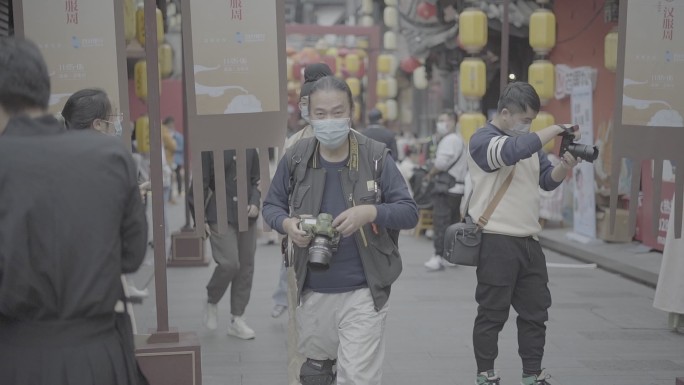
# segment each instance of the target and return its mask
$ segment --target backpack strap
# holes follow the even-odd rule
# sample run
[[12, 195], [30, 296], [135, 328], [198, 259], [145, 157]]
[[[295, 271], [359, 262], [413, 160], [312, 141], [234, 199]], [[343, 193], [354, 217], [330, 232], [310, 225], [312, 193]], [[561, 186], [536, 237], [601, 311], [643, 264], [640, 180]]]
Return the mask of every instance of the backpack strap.
[[310, 159], [315, 149], [317, 142], [314, 137], [301, 139], [293, 144], [286, 152], [285, 155], [287, 162], [290, 175], [288, 189], [288, 200], [291, 200], [292, 194], [297, 183], [301, 182], [304, 178], [306, 174], [306, 170]]

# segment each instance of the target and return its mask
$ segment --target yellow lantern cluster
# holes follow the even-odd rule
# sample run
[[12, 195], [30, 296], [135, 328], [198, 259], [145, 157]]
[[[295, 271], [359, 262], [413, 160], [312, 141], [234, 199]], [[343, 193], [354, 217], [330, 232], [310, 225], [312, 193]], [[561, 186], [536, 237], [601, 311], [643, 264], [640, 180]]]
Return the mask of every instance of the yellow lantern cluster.
[[614, 30], [607, 34], [604, 40], [604, 64], [605, 68], [615, 73], [617, 66], [618, 36], [618, 32]]
[[[486, 14], [482, 10], [475, 8], [466, 8], [459, 16], [459, 40], [464, 49], [473, 56], [464, 59], [459, 66], [459, 85], [461, 94], [467, 99], [474, 102], [478, 101], [486, 94], [486, 64], [477, 54], [486, 46], [488, 38], [488, 23]], [[459, 117], [460, 132], [466, 143], [477, 129], [484, 126], [486, 119], [484, 115], [475, 109], [476, 103], [466, 105], [469, 110]]]
[[167, 78], [173, 74], [173, 50], [170, 44], [164, 43], [159, 45], [158, 52], [158, 58], [160, 66], [160, 76], [163, 78]]
[[[528, 82], [532, 85], [539, 96], [542, 105], [546, 105], [555, 95], [555, 65], [545, 58], [556, 44], [556, 17], [550, 10], [543, 8], [539, 8], [530, 15], [529, 26], [529, 44], [537, 54], [541, 56], [540, 60], [536, 60], [528, 67]], [[531, 127], [531, 131], [538, 131], [554, 124], [555, 120], [553, 116], [546, 111], [540, 111], [537, 116], [533, 121]], [[543, 149], [548, 152], [553, 148], [553, 142], [549, 142]]]
[[[136, 38], [140, 45], [145, 46], [145, 23], [144, 8], [141, 4], [138, 8], [136, 12]], [[156, 11], [157, 31], [157, 40], [160, 44], [164, 39], [164, 30], [162, 12], [157, 7]]]
[[385, 5], [383, 13], [383, 22], [386, 28], [386, 31], [383, 36], [383, 44], [384, 52], [377, 57], [377, 69], [378, 77], [375, 86], [377, 100], [376, 107], [382, 114], [383, 118], [388, 121], [395, 121], [398, 117], [398, 104], [396, 100], [398, 93], [398, 88], [397, 81], [394, 75], [398, 64], [396, 58], [392, 52], [397, 49], [397, 32], [399, 28], [399, 21], [398, 0], [385, 0]]
[[124, 32], [126, 44], [133, 40], [136, 36], [136, 13], [135, 0], [124, 0]]
[[136, 120], [135, 127], [136, 145], [138, 153], [149, 153], [150, 149], [150, 139], [149, 118], [147, 115], [143, 115]]
[[[135, 64], [134, 69], [134, 76], [135, 90], [136, 96], [146, 102], [148, 96], [147, 73], [147, 65], [146, 60], [140, 60]], [[159, 82], [160, 94], [161, 92], [161, 65], [160, 63], [159, 78]]]
[[460, 41], [465, 50], [471, 54], [475, 54], [481, 51], [487, 43], [488, 37], [488, 27], [487, 16], [482, 10], [475, 8], [467, 8], [459, 15], [459, 35]]
[[478, 112], [468, 112], [462, 114], [459, 118], [460, 133], [464, 141], [468, 142], [471, 137], [475, 132], [478, 129], [484, 126], [486, 122], [486, 117], [482, 113]]
[[[537, 115], [535, 119], [531, 122], [531, 126], [530, 128], [531, 132], [536, 132], [555, 124], [555, 120], [553, 116], [549, 113], [544, 111], [540, 111]], [[543, 150], [548, 153], [553, 151], [555, 145], [555, 141], [551, 141], [544, 145]]]
[[352, 95], [352, 96], [357, 97], [360, 95], [361, 91], [361, 83], [359, 79], [354, 77], [351, 77], [346, 79], [346, 81], [351, 91]]

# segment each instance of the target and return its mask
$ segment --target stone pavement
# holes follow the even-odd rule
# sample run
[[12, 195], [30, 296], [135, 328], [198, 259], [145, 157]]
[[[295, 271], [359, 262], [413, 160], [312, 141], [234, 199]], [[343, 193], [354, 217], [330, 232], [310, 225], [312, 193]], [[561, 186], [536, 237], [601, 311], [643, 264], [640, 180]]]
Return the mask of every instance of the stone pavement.
[[[668, 331], [666, 314], [651, 307], [654, 293], [652, 288], [603, 270], [584, 268], [581, 263], [547, 250], [548, 262], [574, 264], [576, 268], [549, 268], [550, 286], [554, 303], [550, 311], [544, 365], [562, 385], [675, 385], [675, 377], [684, 377], [684, 336]], [[400, 242], [404, 263], [404, 272], [393, 288], [388, 319], [384, 383], [394, 385], [437, 384], [473, 385], [476, 368], [472, 352], [471, 330], [476, 311], [474, 298], [475, 276], [473, 268], [457, 267], [434, 273], [425, 272], [423, 264], [432, 251], [430, 240], [402, 234]], [[276, 319], [271, 318], [272, 294], [278, 275], [280, 260], [277, 246], [265, 246], [262, 238], [257, 249], [255, 275], [251, 301], [245, 317], [258, 336], [253, 341], [243, 341], [226, 335], [225, 331], [230, 312], [227, 297], [220, 303], [220, 328], [213, 332], [205, 329], [201, 320], [206, 293], [205, 286], [214, 267], [168, 268], [170, 325], [182, 331], [195, 331], [201, 340], [203, 385], [286, 385], [286, 316]], [[520, 370], [515, 329], [515, 313], [511, 310], [511, 316], [500, 337], [500, 354], [496, 365], [502, 377], [502, 384], [519, 384]], [[139, 332], [144, 332], [156, 326], [153, 284], [149, 284], [151, 296], [135, 309]], [[183, 220], [182, 206], [169, 206], [169, 221], [172, 229], [179, 228]], [[151, 277], [153, 267], [147, 262], [133, 278], [140, 287]]]

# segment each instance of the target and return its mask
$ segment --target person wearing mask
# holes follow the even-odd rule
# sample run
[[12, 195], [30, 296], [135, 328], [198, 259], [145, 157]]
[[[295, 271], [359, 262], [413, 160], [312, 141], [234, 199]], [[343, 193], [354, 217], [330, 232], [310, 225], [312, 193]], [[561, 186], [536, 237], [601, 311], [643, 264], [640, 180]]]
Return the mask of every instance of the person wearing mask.
[[[307, 358], [300, 370], [300, 380], [303, 385], [340, 383], [349, 384], [381, 384], [385, 326], [391, 285], [400, 275], [402, 268], [397, 242], [398, 230], [414, 228], [418, 219], [417, 208], [397, 167], [384, 145], [351, 130], [353, 99], [350, 88], [343, 80], [329, 76], [314, 82], [309, 98], [310, 120], [315, 137], [300, 140], [290, 148], [280, 162], [264, 204], [264, 218], [270, 227], [289, 237], [288, 258], [295, 266], [298, 306], [296, 314], [300, 353]], [[327, 269], [308, 268], [309, 247], [312, 240], [300, 226], [300, 217], [307, 214], [317, 217], [320, 212], [334, 217], [331, 224], [341, 237], [337, 249], [333, 254]], [[337, 372], [332, 371], [336, 362]]]
[[[77, 91], [69, 97], [62, 110], [61, 115], [67, 130], [88, 130], [93, 129], [103, 134], [118, 137], [122, 135], [122, 127], [121, 122], [123, 118], [122, 114], [116, 114], [112, 112], [111, 103], [108, 96], [103, 90], [91, 88]], [[128, 295], [132, 298], [137, 299], [145, 298], [149, 296], [149, 292], [146, 288], [142, 289], [138, 289], [135, 285], [131, 277], [127, 274], [126, 279]], [[141, 191], [141, 195], [147, 192], [149, 188], [146, 183], [143, 176], [144, 172], [140, 171], [140, 162], [136, 161], [136, 179], [139, 185]]]
[[390, 130], [383, 125], [383, 115], [378, 109], [374, 108], [368, 113], [368, 118], [369, 124], [367, 128], [361, 132], [361, 133], [370, 138], [385, 144], [390, 151], [392, 157], [396, 160], [399, 155], [397, 149], [397, 144], [394, 132]]
[[[24, 39], [0, 37], [0, 191], [0, 376], [2, 383], [40, 385], [86, 385], [97, 384], [136, 385], [139, 380], [129, 315], [116, 315], [115, 304], [123, 297], [124, 289], [119, 275], [136, 271], [142, 262], [146, 252], [147, 224], [136, 178], [137, 170], [129, 151], [119, 138], [101, 134], [93, 129], [68, 130], [47, 112], [50, 95], [50, 82], [46, 64], [37, 46]], [[116, 116], [106, 109], [92, 127], [108, 133], [116, 133]]]
[[[204, 195], [207, 202], [205, 206], [205, 217], [210, 229], [209, 237], [212, 250], [212, 256], [217, 265], [207, 285], [207, 300], [205, 308], [204, 321], [207, 329], [214, 330], [218, 327], [218, 304], [230, 286], [230, 295], [231, 321], [228, 327], [228, 335], [247, 340], [255, 338], [255, 332], [247, 324], [243, 317], [250, 298], [254, 271], [254, 258], [256, 249], [257, 229], [256, 222], [259, 214], [261, 195], [259, 188], [260, 172], [258, 155], [256, 149], [247, 149], [246, 174], [248, 178], [248, 205], [247, 209], [249, 220], [248, 229], [242, 232], [238, 230], [237, 197], [238, 192], [237, 175], [236, 150], [227, 150], [223, 152], [228, 230], [225, 234], [219, 232], [217, 209], [214, 159], [211, 152], [202, 152], [203, 181]], [[187, 194], [191, 203], [193, 198], [191, 194]]]
[[437, 271], [443, 269], [447, 265], [451, 265], [443, 258], [444, 248], [444, 236], [447, 226], [460, 221], [460, 206], [464, 191], [465, 178], [467, 171], [466, 149], [463, 139], [456, 129], [456, 115], [450, 110], [439, 115], [436, 125], [436, 129], [439, 140], [432, 167], [427, 175], [432, 184], [433, 220], [434, 232], [433, 242], [435, 254], [423, 265], [430, 271]]
[[[497, 385], [501, 381], [493, 367], [498, 354], [498, 335], [507, 320], [511, 306], [517, 311], [518, 350], [523, 365], [521, 385], [548, 385], [550, 376], [542, 367], [548, 312], [551, 302], [545, 257], [537, 237], [541, 229], [539, 218], [540, 197], [538, 187], [548, 191], [556, 189], [579, 161], [566, 151], [558, 165], [552, 166], [541, 148], [571, 126], [554, 125], [532, 133], [530, 127], [540, 108], [540, 99], [533, 87], [524, 81], [510, 84], [504, 89], [498, 102], [497, 114], [491, 121], [474, 133], [469, 142], [468, 165], [473, 187], [468, 213], [477, 223], [495, 194], [506, 181], [510, 181], [507, 189], [483, 228], [480, 258], [477, 268], [477, 284], [475, 295], [478, 306], [473, 332], [473, 345], [477, 366], [476, 385]], [[580, 132], [575, 132], [577, 140]]]

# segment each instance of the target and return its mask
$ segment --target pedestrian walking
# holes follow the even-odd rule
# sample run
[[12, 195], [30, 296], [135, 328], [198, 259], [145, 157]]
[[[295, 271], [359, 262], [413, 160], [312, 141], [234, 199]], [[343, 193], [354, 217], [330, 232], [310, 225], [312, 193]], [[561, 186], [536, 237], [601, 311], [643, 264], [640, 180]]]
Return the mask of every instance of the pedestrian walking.
[[[353, 103], [351, 91], [344, 81], [333, 77], [325, 77], [315, 82], [309, 97], [310, 120], [315, 136], [293, 144], [280, 162], [264, 204], [264, 218], [270, 226], [288, 237], [292, 244], [288, 256], [296, 271], [298, 306], [296, 315], [299, 334], [299, 352], [307, 358], [300, 370], [300, 380], [303, 385], [340, 383], [349, 384], [381, 384], [384, 353], [384, 334], [390, 288], [402, 270], [396, 237], [399, 229], [413, 228], [417, 222], [417, 208], [395, 163], [382, 144], [351, 130]], [[325, 215], [317, 225], [331, 232], [332, 238], [318, 237], [313, 249], [309, 248], [312, 239], [301, 227], [301, 215], [311, 215], [316, 219], [319, 214], [329, 214], [333, 222], [325, 222]], [[332, 256], [328, 263], [308, 263], [310, 253]]]
[[[115, 304], [123, 297], [124, 289], [119, 275], [136, 271], [142, 262], [146, 251], [147, 225], [136, 177], [136, 167], [129, 151], [120, 139], [91, 130], [68, 130], [47, 112], [50, 90], [49, 73], [38, 47], [27, 40], [0, 37], [0, 376], [2, 383], [33, 385], [82, 385], [101, 384], [134, 385], [140, 383], [134, 352], [132, 328], [128, 315], [115, 313]], [[113, 128], [112, 119], [102, 116], [96, 126], [109, 131]]]
[[[247, 149], [246, 171], [248, 178], [248, 229], [242, 232], [238, 230], [238, 210], [237, 159], [235, 150], [227, 150], [223, 152], [225, 177], [225, 185], [228, 225], [228, 231], [224, 234], [219, 232], [216, 198], [215, 171], [214, 165], [217, 160], [212, 158], [212, 153], [206, 152], [202, 153], [203, 183], [206, 201], [205, 208], [205, 217], [210, 229], [209, 237], [212, 251], [212, 256], [217, 265], [207, 286], [207, 300], [205, 308], [204, 321], [208, 329], [215, 330], [218, 326], [218, 304], [230, 286], [230, 305], [232, 318], [227, 331], [229, 335], [245, 340], [255, 338], [255, 331], [247, 325], [244, 314], [250, 298], [254, 271], [254, 260], [257, 234], [256, 223], [259, 214], [261, 194], [259, 190], [260, 171], [258, 153], [253, 149]], [[193, 196], [188, 193], [190, 202]]]

